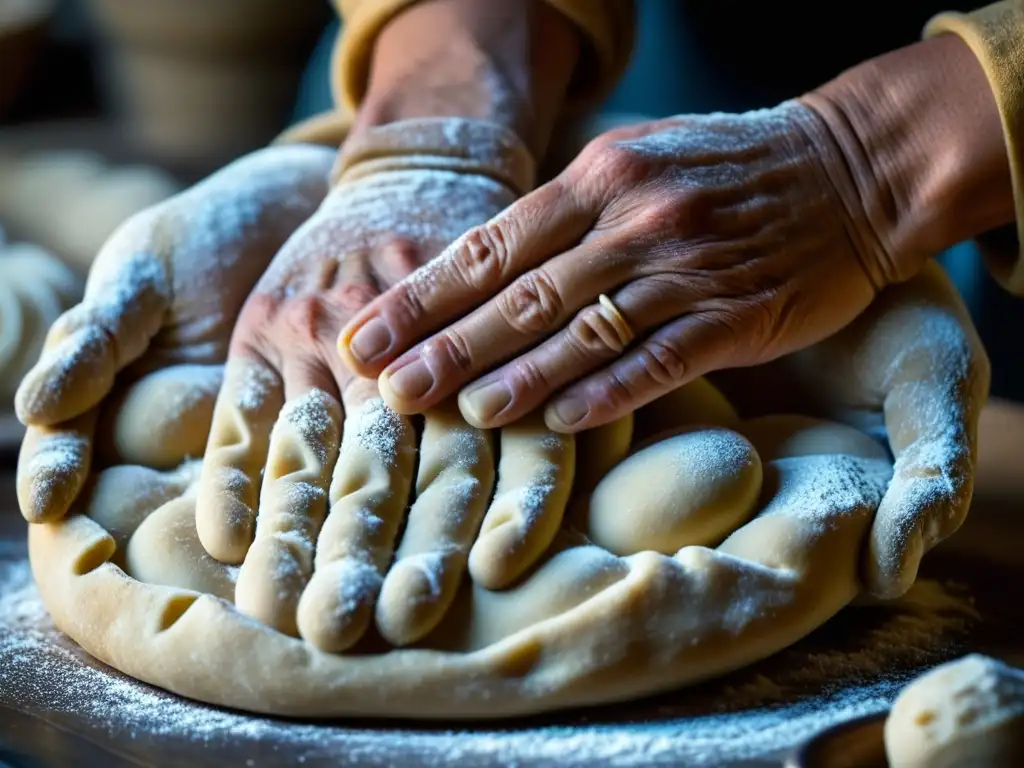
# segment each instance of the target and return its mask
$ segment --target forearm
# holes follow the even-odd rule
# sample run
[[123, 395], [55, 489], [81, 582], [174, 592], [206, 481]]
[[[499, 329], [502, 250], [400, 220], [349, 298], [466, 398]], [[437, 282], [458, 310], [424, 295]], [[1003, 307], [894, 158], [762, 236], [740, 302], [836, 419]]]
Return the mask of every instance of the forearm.
[[977, 58], [963, 41], [953, 35], [944, 35], [878, 57], [848, 71], [804, 98], [825, 120], [851, 162], [851, 170], [868, 207], [889, 256], [899, 262], [891, 265], [899, 277], [909, 277], [926, 258], [962, 241], [1013, 221], [1015, 216], [1011, 178], [1002, 124], [992, 91]]
[[410, 118], [455, 116], [488, 120], [515, 131], [531, 150], [538, 162], [542, 158], [571, 80], [580, 50], [580, 34], [572, 23], [542, 0], [501, 0], [482, 3], [477, 0], [425, 0], [406, 9], [384, 28], [374, 48], [367, 92], [352, 130], [354, 134], [371, 127]]

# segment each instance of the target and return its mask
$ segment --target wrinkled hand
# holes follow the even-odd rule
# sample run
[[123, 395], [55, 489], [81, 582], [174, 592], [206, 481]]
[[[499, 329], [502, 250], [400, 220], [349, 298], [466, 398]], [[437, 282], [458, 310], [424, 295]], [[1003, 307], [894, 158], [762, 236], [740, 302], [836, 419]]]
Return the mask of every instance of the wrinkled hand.
[[721, 372], [713, 379], [746, 417], [770, 413], [797, 412], [844, 422], [870, 433], [885, 434], [895, 459], [893, 478], [874, 519], [861, 573], [870, 593], [881, 598], [899, 597], [914, 583], [922, 556], [959, 528], [967, 514], [973, 490], [979, 416], [989, 393], [990, 367], [984, 348], [954, 287], [938, 266], [931, 262], [915, 279], [886, 288], [868, 310], [841, 332], [823, 342], [763, 366]]
[[[428, 411], [420, 438], [413, 422], [384, 407], [374, 380], [354, 377], [335, 352], [342, 324], [382, 290], [401, 281], [471, 227], [485, 221], [515, 200], [509, 164], [485, 147], [495, 132], [460, 121], [393, 124], [344, 148], [337, 183], [316, 213], [289, 238], [243, 307], [233, 336], [206, 448], [196, 503], [196, 530], [206, 551], [222, 562], [241, 564], [235, 595], [238, 608], [266, 624], [337, 653], [362, 638], [372, 618], [382, 636], [397, 646], [418, 640], [435, 626], [451, 603], [467, 566], [476, 581], [500, 587], [517, 577], [547, 548], [561, 521], [572, 481], [574, 441], [554, 435], [536, 420], [503, 430], [496, 492], [492, 436], [467, 425], [455, 408], [442, 406]], [[474, 150], [466, 157], [453, 156], [465, 146]]]
[[62, 517], [83, 488], [92, 461], [94, 428], [100, 408], [115, 387], [153, 370], [184, 363], [207, 364], [222, 363], [240, 307], [282, 243], [316, 209], [325, 194], [336, 152], [322, 148], [296, 146], [266, 149], [240, 159], [194, 187], [129, 219], [108, 240], [91, 269], [83, 301], [59, 318], [49, 332], [41, 359], [22, 382], [15, 399], [18, 416], [29, 428], [19, 459], [18, 491], [21, 510], [31, 522]]
[[[506, 424], [549, 401], [543, 417], [554, 431], [575, 432], [607, 423], [700, 375], [722, 367], [762, 363], [829, 336], [862, 311], [881, 287], [900, 277], [889, 263], [890, 233], [869, 218], [861, 198], [865, 172], [843, 156], [824, 121], [807, 106], [792, 101], [773, 109], [738, 115], [685, 116], [610, 131], [590, 144], [561, 175], [459, 240], [431, 266], [431, 280], [413, 276], [359, 312], [343, 331], [340, 348], [353, 369], [366, 376], [380, 374], [382, 396], [399, 413], [417, 413], [460, 389], [459, 406], [469, 422], [481, 428]], [[626, 321], [627, 329], [597, 297], [607, 293]]]

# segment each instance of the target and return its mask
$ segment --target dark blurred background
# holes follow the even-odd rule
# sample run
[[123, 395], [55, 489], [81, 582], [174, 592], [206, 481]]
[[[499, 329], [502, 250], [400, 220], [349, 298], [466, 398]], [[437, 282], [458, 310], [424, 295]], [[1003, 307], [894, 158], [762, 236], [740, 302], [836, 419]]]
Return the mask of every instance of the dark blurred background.
[[[4, 445], [5, 424], [18, 431], [9, 414], [13, 388], [36, 357], [47, 325], [74, 301], [94, 255], [109, 234], [124, 218], [169, 196], [244, 153], [263, 146], [292, 122], [330, 108], [329, 56], [338, 28], [329, 0], [0, 0], [0, 448]], [[738, 111], [772, 105], [803, 92], [867, 58], [918, 39], [925, 20], [940, 9], [970, 9], [976, 2], [865, 0], [844, 16], [816, 15], [803, 3], [752, 4], [739, 0], [639, 0], [638, 44], [630, 69], [601, 111], [655, 117], [687, 112]], [[1024, 301], [1012, 299], [991, 281], [973, 245], [967, 242], [940, 257], [972, 311], [993, 360], [993, 394], [1024, 400], [1024, 366], [1020, 365], [1016, 335], [1024, 324]], [[16, 349], [5, 338], [4, 291], [21, 291], [23, 305], [35, 313], [30, 333], [22, 333]], [[27, 295], [44, 289], [15, 279], [19, 258], [46, 263], [53, 280], [45, 301]]]

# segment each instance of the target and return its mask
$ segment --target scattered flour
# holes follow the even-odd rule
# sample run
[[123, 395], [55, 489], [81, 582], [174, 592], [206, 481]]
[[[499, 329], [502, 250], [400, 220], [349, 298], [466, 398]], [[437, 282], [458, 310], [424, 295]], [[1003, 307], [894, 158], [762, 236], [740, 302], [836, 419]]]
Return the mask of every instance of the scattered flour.
[[17, 557], [0, 562], [0, 703], [70, 724], [96, 742], [117, 738], [119, 750], [149, 756], [168, 744], [190, 744], [205, 750], [252, 745], [251, 766], [267, 764], [260, 757], [273, 744], [275, 765], [283, 758], [307, 765], [387, 766], [413, 764], [427, 768], [462, 764], [514, 768], [543, 765], [588, 766], [714, 765], [721, 761], [776, 755], [833, 723], [885, 710], [905, 682], [923, 670], [960, 654], [972, 618], [962, 602], [934, 583], [920, 582], [906, 599], [885, 607], [852, 608], [797, 645], [760, 664], [717, 681], [645, 701], [513, 724], [487, 724], [462, 728], [412, 723], [408, 727], [359, 721], [323, 724], [296, 723], [230, 712], [194, 703], [136, 682], [92, 660], [52, 626], [39, 599], [26, 560]]
[[361, 447], [373, 453], [384, 466], [391, 467], [396, 465], [399, 448], [407, 428], [406, 424], [398, 414], [386, 406], [381, 398], [372, 398], [365, 403], [354, 416], [358, 441]]

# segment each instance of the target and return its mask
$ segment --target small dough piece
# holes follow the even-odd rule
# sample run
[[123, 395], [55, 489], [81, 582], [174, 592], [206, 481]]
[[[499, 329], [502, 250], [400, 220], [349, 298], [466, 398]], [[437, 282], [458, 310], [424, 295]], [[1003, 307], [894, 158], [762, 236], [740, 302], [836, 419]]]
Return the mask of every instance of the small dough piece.
[[1024, 672], [991, 658], [977, 654], [973, 654], [937, 667], [914, 681], [899, 694], [885, 723], [884, 734], [886, 755], [891, 768], [1001, 768], [1024, 764]]
[[125, 570], [132, 577], [147, 583], [178, 587], [214, 595], [229, 602], [233, 600], [239, 567], [222, 564], [207, 553], [198, 538], [196, 531], [194, 494], [188, 494], [168, 501], [147, 517], [133, 534], [127, 547], [125, 559]]
[[842, 454], [869, 459], [891, 460], [887, 450], [873, 438], [861, 431], [842, 424], [795, 414], [781, 414], [766, 416], [744, 421], [738, 429], [753, 444], [761, 458], [765, 462], [780, 458], [815, 455]]
[[141, 524], [150, 514], [167, 502], [184, 494], [198, 478], [200, 461], [186, 463], [174, 472], [162, 472], [141, 466], [131, 465], [118, 465], [104, 470], [95, 477], [83, 495], [82, 508], [84, 513], [105, 528], [115, 541], [118, 553], [123, 553], [128, 542]]
[[542, 413], [535, 413], [501, 429], [498, 480], [495, 495], [470, 554], [469, 569], [474, 581], [489, 589], [504, 589], [537, 562], [552, 543], [562, 523], [572, 489], [575, 467], [575, 440], [573, 436], [553, 432], [544, 425]]
[[635, 412], [634, 437], [634, 448], [652, 439], [683, 427], [702, 426], [736, 429], [740, 419], [735, 409], [722, 393], [705, 378], [700, 377], [666, 394]]
[[162, 369], [145, 376], [131, 385], [118, 397], [111, 400], [100, 422], [98, 433], [106, 438], [102, 443], [101, 456], [111, 463], [139, 464], [159, 469], [171, 469], [188, 459], [202, 457], [210, 430], [215, 402], [223, 377], [223, 366], [185, 364]]
[[761, 461], [752, 445], [741, 435], [730, 430], [694, 428], [655, 443], [633, 454], [605, 476], [591, 495], [585, 533], [597, 544], [617, 554], [628, 555], [647, 550], [671, 555], [684, 546], [716, 544], [752, 515], [761, 489], [762, 475]]

